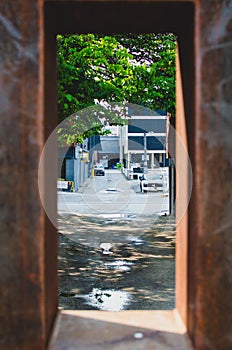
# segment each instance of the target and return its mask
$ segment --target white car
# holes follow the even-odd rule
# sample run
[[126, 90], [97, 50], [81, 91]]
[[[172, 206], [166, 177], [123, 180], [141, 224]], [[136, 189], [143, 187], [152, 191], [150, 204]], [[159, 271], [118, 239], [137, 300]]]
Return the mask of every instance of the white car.
[[140, 178], [143, 174], [143, 170], [138, 166], [132, 166], [129, 170], [128, 168], [127, 177], [130, 180], [134, 180], [139, 179], [139, 176]]
[[155, 174], [144, 174], [143, 176], [139, 178], [140, 182], [140, 188], [141, 192], [146, 192], [151, 191], [155, 192], [159, 191], [163, 191], [164, 187], [163, 179], [163, 175]]
[[104, 176], [105, 174], [105, 170], [103, 165], [101, 164], [97, 164], [94, 168], [94, 176]]

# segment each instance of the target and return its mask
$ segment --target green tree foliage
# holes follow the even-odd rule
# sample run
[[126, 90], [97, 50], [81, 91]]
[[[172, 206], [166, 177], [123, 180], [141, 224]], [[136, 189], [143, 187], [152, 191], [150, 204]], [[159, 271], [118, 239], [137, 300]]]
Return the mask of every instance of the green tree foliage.
[[134, 82], [136, 90], [130, 99], [131, 103], [139, 104], [154, 110], [159, 110], [157, 109], [168, 111], [171, 115], [175, 116], [175, 81], [176, 59], [176, 36], [170, 32], [165, 34], [138, 34], [117, 35], [115, 37], [128, 51], [134, 58]]
[[[58, 119], [59, 123], [71, 115], [94, 105], [94, 101], [99, 100], [116, 103], [126, 102], [144, 106], [154, 110], [160, 109], [169, 111], [173, 116], [175, 112], [175, 47], [176, 39], [173, 34], [146, 34], [136, 35], [132, 34], [107, 36], [90, 34], [83, 34], [79, 35], [57, 35], [58, 90]], [[92, 132], [100, 132], [99, 122], [96, 118], [96, 113], [86, 113], [85, 118], [89, 118], [87, 124], [92, 126]]]
[[101, 100], [103, 99], [112, 102], [122, 102], [127, 96], [126, 91], [130, 88], [133, 72], [130, 60], [133, 58], [123, 46], [113, 37], [106, 36], [101, 38], [97, 38], [91, 33], [86, 35], [74, 35], [64, 36], [58, 35], [57, 39], [58, 47], [58, 102], [59, 122], [77, 111], [93, 105], [95, 99]]
[[83, 140], [93, 135], [104, 135], [110, 133], [109, 129], [104, 125], [108, 123], [118, 125], [122, 124], [126, 124], [128, 118], [127, 111], [128, 111], [126, 103], [109, 103], [106, 101], [101, 101], [95, 100], [96, 104], [86, 108], [82, 109], [76, 113], [63, 120], [58, 129], [58, 140], [60, 144], [64, 145], [75, 143], [83, 143]]

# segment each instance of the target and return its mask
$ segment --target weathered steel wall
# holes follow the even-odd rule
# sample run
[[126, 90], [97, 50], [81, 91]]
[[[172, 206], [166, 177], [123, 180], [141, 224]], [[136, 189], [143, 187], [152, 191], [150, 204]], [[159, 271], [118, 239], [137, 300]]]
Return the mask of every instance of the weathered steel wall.
[[[220, 350], [231, 350], [232, 305], [231, 301], [232, 285], [231, 188], [231, 108], [232, 0], [158, 1], [108, 1], [52, 1], [13, 0], [0, 2], [0, 105], [1, 121], [0, 132], [1, 138], [0, 153], [1, 263], [0, 285], [1, 289], [0, 312], [1, 316], [0, 349], [44, 349], [56, 313], [57, 301], [56, 246], [57, 240], [54, 228], [46, 218], [40, 203], [37, 182], [38, 163], [45, 140], [54, 126], [56, 111], [55, 32], [81, 32], [98, 31], [102, 32], [125, 31], [148, 32], [173, 31], [178, 33], [183, 84], [187, 142], [193, 170], [194, 185], [188, 215], [188, 287], [185, 307], [188, 330], [197, 350], [215, 349]], [[44, 187], [50, 195], [53, 211], [56, 207], [55, 176], [47, 179], [44, 171]]]
[[56, 312], [57, 302], [56, 292], [50, 300], [47, 308], [44, 302], [48, 301], [47, 292], [53, 288], [47, 277], [45, 281], [45, 270], [49, 265], [54, 267], [50, 279], [55, 285], [57, 279], [55, 262], [50, 261], [50, 265], [46, 264], [45, 243], [46, 232], [52, 236], [53, 229], [46, 218], [40, 203], [38, 187], [38, 165], [45, 137], [43, 93], [44, 82], [43, 67], [44, 56], [43, 45], [43, 22], [42, 1], [35, 1], [25, 0], [17, 1], [11, 0], [0, 3], [0, 123], [0, 181], [1, 237], [0, 312], [1, 317], [0, 336], [0, 349], [43, 349], [45, 345]]
[[190, 232], [190, 246], [189, 305], [189, 327], [194, 339], [196, 349], [213, 349], [228, 350], [232, 348], [231, 332], [232, 328], [232, 305], [231, 301], [232, 289], [232, 235], [231, 206], [232, 188], [231, 184], [232, 164], [232, 140], [231, 136], [232, 98], [231, 92], [232, 84], [232, 1], [203, 0], [197, 6], [195, 39], [196, 47], [195, 56], [196, 78], [195, 84], [196, 98], [195, 129], [195, 167], [194, 178], [195, 182], [194, 195], [194, 208], [191, 219]]

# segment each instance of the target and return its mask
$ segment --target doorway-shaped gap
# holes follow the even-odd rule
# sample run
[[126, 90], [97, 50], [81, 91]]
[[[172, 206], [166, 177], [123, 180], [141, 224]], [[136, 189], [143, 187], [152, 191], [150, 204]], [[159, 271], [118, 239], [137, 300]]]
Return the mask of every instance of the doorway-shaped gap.
[[[176, 38], [172, 33], [162, 34], [152, 34], [103, 36], [94, 34], [65, 36], [58, 35], [58, 113], [60, 122], [65, 114], [72, 113], [72, 116], [60, 124], [58, 138], [60, 142], [58, 151], [59, 163], [58, 206], [60, 241], [59, 257], [60, 263], [59, 271], [60, 285], [59, 293], [61, 309], [94, 309], [116, 311], [131, 309], [173, 309], [175, 304], [175, 225], [174, 204], [175, 188], [173, 168], [175, 161], [174, 139], [175, 131], [170, 122], [170, 114], [175, 121], [175, 76]], [[75, 105], [86, 107], [75, 112]], [[67, 132], [68, 123], [71, 131]]]
[[[54, 63], [56, 52], [55, 37], [56, 33], [97, 32], [103, 32], [107, 30], [113, 32], [121, 31], [126, 32], [159, 32], [172, 31], [178, 34], [180, 49], [181, 70], [183, 81], [183, 100], [177, 99], [177, 109], [179, 104], [184, 105], [186, 129], [184, 133], [187, 138], [187, 146], [192, 161], [194, 160], [195, 150], [195, 117], [195, 96], [194, 34], [195, 8], [194, 3], [182, 1], [126, 2], [107, 2], [103, 1], [89, 2], [56, 2], [46, 1], [45, 6], [45, 87], [45, 129], [47, 138], [54, 127], [57, 108], [55, 91], [56, 75]], [[194, 302], [195, 293], [194, 284], [194, 265], [187, 267], [190, 260], [194, 261], [194, 248], [188, 253], [187, 248], [189, 235], [193, 237], [190, 243], [194, 246], [194, 237], [191, 224], [195, 221], [195, 216], [191, 214], [194, 209], [191, 204], [186, 214], [181, 229], [177, 228], [176, 255], [177, 253], [176, 308], [190, 333], [194, 334], [194, 311], [191, 307], [191, 302]], [[179, 333], [180, 323], [176, 321], [175, 314], [171, 312], [156, 311], [152, 312], [144, 312], [140, 311], [136, 314], [131, 312], [117, 313], [107, 313], [111, 340], [114, 333], [111, 324], [117, 319], [124, 326], [125, 317], [129, 324], [135, 323], [143, 325], [147, 322], [156, 332], [159, 328], [161, 317], [164, 321], [162, 329], [162, 339], [167, 339], [169, 332]], [[46, 316], [50, 329], [56, 313], [57, 299], [57, 275], [56, 271], [57, 253], [56, 247], [57, 239], [53, 225], [47, 225], [47, 232], [54, 232], [46, 235], [46, 269], [45, 273], [46, 281]], [[91, 332], [81, 336], [81, 342], [69, 332], [70, 324], [76, 325], [76, 334], [80, 334], [80, 325], [77, 320], [82, 321], [86, 328], [85, 317], [96, 317], [97, 323], [105, 314], [97, 312], [96, 313], [78, 312], [72, 314], [67, 312], [62, 313], [61, 327], [59, 329], [58, 336], [53, 339], [55, 346], [59, 346], [60, 342], [70, 344], [70, 340], [75, 348], [80, 343], [80, 348], [88, 346], [90, 337], [93, 345], [97, 343], [96, 333]], [[49, 192], [49, 200], [51, 200], [51, 211], [55, 213], [56, 183], [56, 172], [53, 176], [47, 177], [45, 195]], [[178, 341], [179, 347], [183, 346], [182, 339], [187, 349], [188, 347], [181, 332], [181, 337], [174, 337], [173, 341]], [[55, 158], [47, 163], [50, 169], [55, 169]], [[165, 340], [159, 340], [159, 345], [165, 348]], [[102, 332], [99, 332], [99, 341], [102, 340]], [[181, 178], [176, 180], [181, 187]], [[190, 273], [191, 280], [186, 273], [188, 269]], [[176, 131], [182, 135], [181, 131]]]

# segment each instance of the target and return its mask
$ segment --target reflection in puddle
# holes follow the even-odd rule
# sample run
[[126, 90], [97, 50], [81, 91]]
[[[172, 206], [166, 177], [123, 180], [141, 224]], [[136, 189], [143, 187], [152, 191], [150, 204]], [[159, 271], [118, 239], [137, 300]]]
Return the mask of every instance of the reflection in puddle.
[[111, 254], [113, 253], [109, 250], [113, 247], [112, 246], [110, 243], [101, 243], [100, 247], [103, 251], [103, 254]]
[[134, 338], [139, 339], [140, 339], [144, 337], [143, 333], [139, 332], [135, 332], [134, 334]]
[[100, 217], [102, 217], [106, 219], [104, 222], [104, 224], [120, 223], [121, 224], [128, 221], [134, 220], [136, 219], [136, 215], [132, 214], [126, 214], [118, 213], [116, 214], [101, 214]]
[[100, 310], [111, 311], [120, 311], [125, 309], [129, 302], [130, 302], [131, 298], [130, 294], [128, 292], [111, 290], [102, 290], [95, 288], [94, 288], [90, 294], [86, 295], [76, 295], [76, 297], [80, 297], [86, 299], [87, 304]]
[[118, 220], [123, 219], [132, 219], [136, 218], [136, 215], [134, 214], [117, 213], [115, 213], [115, 214], [109, 213], [111, 214], [101, 214], [100, 216], [106, 219]]
[[146, 242], [144, 240], [138, 237], [133, 236], [129, 236], [125, 238], [127, 239], [126, 240], [130, 241], [132, 244], [137, 245], [142, 245]]
[[104, 266], [111, 269], [123, 271], [130, 271], [131, 268], [129, 266], [133, 265], [132, 263], [125, 261], [119, 260], [121, 261], [116, 261], [109, 263], [105, 263]]

